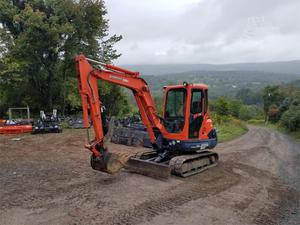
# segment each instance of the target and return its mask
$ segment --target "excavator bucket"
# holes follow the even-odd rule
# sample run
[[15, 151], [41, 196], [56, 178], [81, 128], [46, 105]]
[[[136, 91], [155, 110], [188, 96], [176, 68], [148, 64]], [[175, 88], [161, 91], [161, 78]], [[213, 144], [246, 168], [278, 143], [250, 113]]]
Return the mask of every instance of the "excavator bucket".
[[[129, 159], [131, 155], [126, 153], [116, 153], [110, 152], [106, 151], [104, 151], [100, 157], [95, 157], [93, 154], [91, 157], [91, 165], [93, 169], [97, 170], [111, 174], [117, 173], [119, 171], [124, 167], [126, 163]], [[106, 145], [110, 142], [114, 127], [114, 117], [112, 117], [109, 123], [109, 128], [107, 133], [104, 137], [103, 142], [103, 147], [104, 149], [108, 149], [108, 145]]]
[[130, 157], [130, 155], [123, 153], [118, 154], [116, 153], [106, 152], [100, 157], [95, 157], [93, 154], [91, 157], [91, 166], [93, 169], [112, 174], [116, 173], [123, 168]]

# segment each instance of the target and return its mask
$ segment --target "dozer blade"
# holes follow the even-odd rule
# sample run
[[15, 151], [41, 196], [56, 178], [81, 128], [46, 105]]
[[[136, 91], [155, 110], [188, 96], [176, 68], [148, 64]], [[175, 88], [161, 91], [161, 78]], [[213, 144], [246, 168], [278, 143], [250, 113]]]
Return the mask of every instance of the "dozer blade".
[[109, 152], [105, 152], [101, 157], [95, 157], [93, 154], [91, 157], [91, 166], [93, 169], [112, 174], [116, 173], [124, 167], [126, 163], [129, 159], [131, 155], [123, 153], [117, 153], [119, 154]]
[[152, 161], [143, 160], [138, 158], [130, 158], [127, 162], [125, 166], [125, 168], [132, 172], [140, 174], [147, 176], [156, 178], [161, 179], [167, 179], [170, 177], [171, 171], [169, 166], [165, 164], [152, 162]]

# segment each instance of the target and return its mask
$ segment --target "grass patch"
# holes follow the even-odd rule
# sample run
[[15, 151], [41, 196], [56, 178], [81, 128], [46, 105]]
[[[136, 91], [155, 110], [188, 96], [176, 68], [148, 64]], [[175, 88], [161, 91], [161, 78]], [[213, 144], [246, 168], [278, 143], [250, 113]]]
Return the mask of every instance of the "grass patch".
[[223, 142], [232, 140], [244, 134], [248, 131], [248, 129], [245, 123], [237, 119], [230, 117], [224, 117], [226, 118], [222, 118], [221, 121], [217, 119], [218, 122], [215, 124], [216, 130], [217, 128], [218, 140], [219, 142]]
[[265, 126], [265, 122], [264, 119], [251, 119], [247, 121], [248, 124], [261, 126]]

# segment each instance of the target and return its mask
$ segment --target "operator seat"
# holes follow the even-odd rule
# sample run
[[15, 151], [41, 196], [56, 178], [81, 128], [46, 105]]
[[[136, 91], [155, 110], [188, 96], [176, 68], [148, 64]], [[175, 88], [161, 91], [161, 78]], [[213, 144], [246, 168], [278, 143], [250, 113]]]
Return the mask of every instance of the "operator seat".
[[200, 129], [203, 121], [202, 110], [202, 101], [196, 101], [192, 103], [191, 112], [189, 123], [189, 138], [198, 138]]

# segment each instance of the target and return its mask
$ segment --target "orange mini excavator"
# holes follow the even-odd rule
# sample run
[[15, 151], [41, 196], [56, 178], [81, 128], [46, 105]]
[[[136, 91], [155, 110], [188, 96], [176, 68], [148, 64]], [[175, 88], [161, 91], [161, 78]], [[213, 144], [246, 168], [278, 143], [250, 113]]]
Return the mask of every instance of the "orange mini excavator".
[[[141, 174], [161, 178], [165, 178], [169, 177], [171, 173], [179, 176], [186, 177], [200, 172], [217, 164], [218, 160], [218, 154], [209, 150], [216, 146], [217, 142], [217, 135], [208, 111], [208, 86], [201, 84], [189, 84], [185, 82], [181, 85], [164, 86], [164, 110], [162, 116], [158, 115], [150, 90], [145, 80], [140, 77], [138, 72], [131, 71], [109, 64], [102, 63], [92, 59], [87, 58], [83, 55], [76, 56], [76, 67], [78, 78], [78, 85], [82, 101], [84, 124], [85, 128], [89, 128], [89, 116], [90, 116], [95, 135], [95, 137], [86, 147], [92, 152], [91, 159], [91, 165], [93, 169], [109, 173], [115, 173], [124, 167]], [[98, 91], [98, 80], [101, 80], [131, 89], [140, 112], [141, 118], [146, 127], [152, 144], [153, 150], [139, 154], [131, 155], [111, 152], [107, 149], [106, 144], [107, 122], [105, 122], [103, 108]]]

